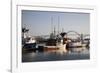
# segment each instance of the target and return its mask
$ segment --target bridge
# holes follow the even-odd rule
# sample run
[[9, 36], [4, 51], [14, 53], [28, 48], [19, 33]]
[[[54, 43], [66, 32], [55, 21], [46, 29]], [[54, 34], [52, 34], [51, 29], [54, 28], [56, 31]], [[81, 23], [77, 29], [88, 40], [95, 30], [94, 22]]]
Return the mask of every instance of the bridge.
[[90, 36], [90, 34], [81, 34], [75, 31], [69, 31], [65, 33], [67, 34], [65, 35], [70, 36], [71, 35], [72, 36], [76, 36], [80, 38], [84, 38], [88, 36], [89, 38]]
[[[83, 42], [85, 41], [89, 42], [90, 38], [90, 34], [81, 34], [75, 31], [70, 31], [66, 32], [67, 37], [70, 36], [74, 37], [72, 36], [74, 36], [76, 41], [80, 41], [81, 43], [85, 43]], [[71, 39], [74, 39], [70, 37], [68, 37]], [[76, 37], [75, 38], [75, 36], [76, 36]], [[87, 37], [88, 37], [88, 38], [87, 39]]]
[[[65, 32], [67, 36], [73, 36], [77, 39], [78, 37], [80, 40], [84, 40], [87, 36], [89, 40], [90, 36], [90, 34], [81, 34], [75, 31], [67, 31], [69, 32]], [[38, 37], [45, 38], [49, 38], [51, 36], [49, 35], [41, 35], [37, 36], [32, 36], [34, 37]]]

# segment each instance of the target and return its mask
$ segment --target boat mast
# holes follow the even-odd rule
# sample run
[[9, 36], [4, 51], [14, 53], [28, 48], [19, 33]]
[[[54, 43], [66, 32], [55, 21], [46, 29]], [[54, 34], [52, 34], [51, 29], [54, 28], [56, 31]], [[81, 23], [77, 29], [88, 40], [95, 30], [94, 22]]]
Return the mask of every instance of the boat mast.
[[58, 15], [58, 36], [60, 32], [59, 33], [60, 21], [60, 17]]

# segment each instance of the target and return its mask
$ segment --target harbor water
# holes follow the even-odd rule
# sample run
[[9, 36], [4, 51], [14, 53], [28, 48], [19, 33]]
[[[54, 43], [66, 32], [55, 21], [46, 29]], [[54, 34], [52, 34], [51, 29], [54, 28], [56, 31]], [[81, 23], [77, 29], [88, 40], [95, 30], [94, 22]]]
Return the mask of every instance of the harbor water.
[[[65, 53], [53, 52], [34, 52], [30, 50], [28, 51], [23, 51], [22, 56], [22, 62], [25, 62], [23, 63], [28, 62], [38, 62], [51, 61], [61, 61], [66, 60], [64, 61], [73, 60], [89, 60], [90, 58], [90, 53], [88, 48], [84, 47], [82, 50], [82, 48], [72, 48], [72, 51], [70, 52]], [[81, 52], [80, 50], [81, 49]]]

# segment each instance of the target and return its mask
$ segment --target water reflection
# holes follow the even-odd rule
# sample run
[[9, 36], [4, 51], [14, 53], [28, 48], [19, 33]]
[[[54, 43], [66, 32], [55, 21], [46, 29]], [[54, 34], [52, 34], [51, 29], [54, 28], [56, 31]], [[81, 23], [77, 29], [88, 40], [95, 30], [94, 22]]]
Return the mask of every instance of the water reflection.
[[81, 47], [83, 48], [72, 48], [71, 51], [70, 51], [66, 53], [57, 52], [60, 50], [53, 52], [35, 52], [31, 50], [32, 51], [28, 50], [30, 51], [24, 51], [22, 54], [22, 62], [33, 62], [46, 61], [54, 61], [67, 60], [79, 60], [90, 59], [90, 55], [89, 50], [85, 47]]

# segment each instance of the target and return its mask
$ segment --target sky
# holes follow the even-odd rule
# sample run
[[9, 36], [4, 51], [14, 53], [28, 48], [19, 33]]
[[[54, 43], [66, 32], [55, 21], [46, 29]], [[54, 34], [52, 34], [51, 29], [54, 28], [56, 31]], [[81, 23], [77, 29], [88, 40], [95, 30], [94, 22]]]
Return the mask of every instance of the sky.
[[29, 30], [29, 35], [34, 36], [45, 35], [49, 35], [55, 26], [55, 30], [58, 31], [58, 23], [59, 25], [59, 31], [62, 31], [62, 28], [64, 32], [73, 31], [75, 31], [81, 34], [81, 33], [84, 34], [89, 34], [90, 32], [90, 14], [88, 13], [80, 13], [76, 12], [78, 13], [72, 12], [62, 12], [46, 11], [42, 11], [26, 10], [22, 10], [22, 27], [26, 26]]

